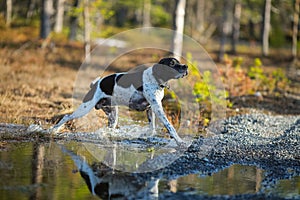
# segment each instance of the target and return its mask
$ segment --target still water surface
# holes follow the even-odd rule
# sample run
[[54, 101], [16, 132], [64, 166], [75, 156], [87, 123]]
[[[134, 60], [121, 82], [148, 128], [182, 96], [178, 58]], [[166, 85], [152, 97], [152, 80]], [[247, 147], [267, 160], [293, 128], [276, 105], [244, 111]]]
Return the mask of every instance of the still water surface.
[[[8, 149], [0, 152], [0, 174], [1, 178], [0, 189], [0, 199], [100, 199], [104, 199], [122, 194], [130, 196], [141, 191], [152, 191], [151, 196], [147, 197], [156, 197], [166, 192], [180, 192], [192, 194], [221, 195], [228, 195], [257, 193], [261, 188], [261, 182], [264, 177], [264, 171], [253, 166], [233, 165], [209, 176], [201, 176], [201, 174], [191, 174], [180, 177], [174, 180], [157, 179], [143, 183], [136, 183], [135, 178], [127, 175], [112, 173], [108, 176], [104, 176], [107, 170], [100, 164], [95, 163], [91, 155], [82, 149], [73, 149], [73, 151], [65, 151], [63, 146], [54, 142], [46, 143], [28, 143], [13, 143], [8, 145]], [[268, 191], [283, 197], [299, 196], [300, 180], [299, 176], [289, 180], [282, 180]], [[97, 178], [92, 171], [92, 166], [97, 166], [98, 171]], [[101, 175], [103, 179], [99, 182]]]

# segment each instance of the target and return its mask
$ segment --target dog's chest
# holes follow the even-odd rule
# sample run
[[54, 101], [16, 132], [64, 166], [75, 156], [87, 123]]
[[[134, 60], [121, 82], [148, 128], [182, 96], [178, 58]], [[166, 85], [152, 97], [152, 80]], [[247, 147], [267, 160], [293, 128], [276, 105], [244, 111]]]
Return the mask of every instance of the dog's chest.
[[[131, 77], [127, 79], [121, 79], [122, 78], [127, 78], [126, 75], [122, 75], [122, 77], [118, 79], [118, 77], [115, 85], [114, 86], [113, 93], [111, 97], [113, 104], [118, 105], [123, 105], [127, 106], [132, 109], [140, 111], [146, 110], [152, 103], [161, 101], [164, 95], [163, 89], [157, 84], [155, 79], [152, 74], [152, 69], [148, 67], [148, 69], [139, 74], [134, 74], [140, 76], [140, 78], [135, 77]], [[139, 84], [136, 83], [139, 82]]]

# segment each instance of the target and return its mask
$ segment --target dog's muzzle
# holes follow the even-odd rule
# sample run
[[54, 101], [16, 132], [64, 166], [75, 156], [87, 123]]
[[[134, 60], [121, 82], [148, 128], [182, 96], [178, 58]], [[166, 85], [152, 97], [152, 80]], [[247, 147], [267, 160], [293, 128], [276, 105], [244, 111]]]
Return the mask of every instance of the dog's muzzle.
[[181, 78], [188, 75], [188, 66], [186, 65], [180, 65], [178, 72], [182, 75]]

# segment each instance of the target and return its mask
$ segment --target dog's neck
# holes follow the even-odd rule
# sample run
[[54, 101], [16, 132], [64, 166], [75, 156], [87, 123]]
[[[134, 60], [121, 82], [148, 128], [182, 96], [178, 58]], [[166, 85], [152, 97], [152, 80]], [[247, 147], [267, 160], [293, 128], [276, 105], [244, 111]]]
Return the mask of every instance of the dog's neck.
[[159, 76], [155, 71], [151, 72], [153, 73], [153, 76], [158, 84], [161, 88], [165, 88], [169, 89], [170, 88], [166, 80], [165, 82], [163, 79], [159, 78]]
[[169, 88], [167, 82], [174, 77], [174, 72], [177, 70], [172, 69], [168, 66], [160, 64], [154, 64], [152, 68], [152, 75], [155, 79], [155, 80], [161, 88]]

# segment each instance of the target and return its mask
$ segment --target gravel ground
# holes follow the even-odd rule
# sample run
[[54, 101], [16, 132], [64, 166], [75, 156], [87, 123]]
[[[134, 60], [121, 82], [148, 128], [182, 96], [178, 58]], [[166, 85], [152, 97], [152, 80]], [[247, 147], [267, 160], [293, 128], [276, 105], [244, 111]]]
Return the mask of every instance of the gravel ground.
[[[179, 192], [175, 194], [167, 192], [160, 194], [160, 198], [165, 199], [257, 199], [282, 199], [267, 192], [268, 188], [274, 187], [279, 180], [284, 179], [288, 179], [296, 176], [300, 176], [300, 116], [284, 116], [280, 115], [274, 116], [257, 113], [258, 114], [248, 114], [231, 117], [221, 121], [216, 122], [209, 128], [208, 132], [211, 132], [213, 136], [205, 138], [201, 137], [194, 141], [189, 148], [183, 152], [180, 158], [167, 167], [151, 172], [132, 175], [143, 181], [153, 178], [171, 180], [188, 174], [197, 173], [203, 175], [210, 175], [234, 164], [248, 165], [255, 166], [264, 170], [264, 178], [260, 192], [256, 194], [251, 194], [232, 196], [211, 196], [188, 194]], [[19, 138], [31, 138], [35, 134], [26, 132], [25, 126], [0, 124], [0, 138], [6, 140], [13, 140], [12, 132]], [[164, 161], [168, 161], [167, 157], [172, 156], [172, 152], [167, 155], [163, 154], [152, 160], [150, 164], [160, 163]], [[299, 195], [291, 199], [300, 199]], [[175, 151], [173, 156], [178, 156]]]
[[[300, 175], [300, 116], [272, 116], [261, 114], [248, 114], [246, 115], [235, 116], [217, 123], [222, 124], [221, 128], [213, 128], [210, 130], [216, 133], [214, 137], [206, 138], [200, 138], [194, 142], [184, 154], [170, 166], [152, 173], [145, 174], [145, 176], [153, 177], [160, 176], [167, 179], [173, 179], [177, 177], [192, 173], [198, 173], [204, 175], [208, 175], [221, 170], [233, 164], [237, 164], [257, 166], [265, 171], [265, 176], [260, 193], [234, 196], [219, 196], [213, 197], [194, 195], [189, 195], [182, 193], [171, 194], [167, 193], [162, 195], [164, 199], [176, 199], [180, 198], [189, 199], [282, 199], [266, 192], [267, 189], [276, 185], [277, 181], [283, 179], [287, 179]], [[204, 154], [201, 147], [208, 147], [210, 143], [214, 147]], [[293, 199], [300, 199], [299, 195]]]

